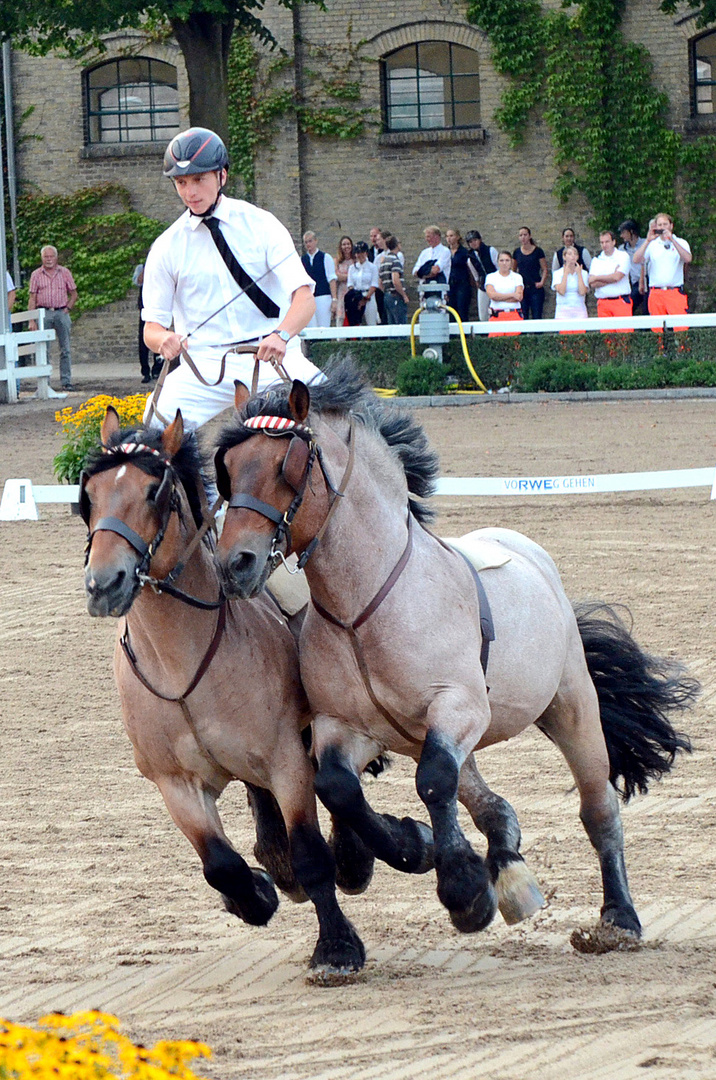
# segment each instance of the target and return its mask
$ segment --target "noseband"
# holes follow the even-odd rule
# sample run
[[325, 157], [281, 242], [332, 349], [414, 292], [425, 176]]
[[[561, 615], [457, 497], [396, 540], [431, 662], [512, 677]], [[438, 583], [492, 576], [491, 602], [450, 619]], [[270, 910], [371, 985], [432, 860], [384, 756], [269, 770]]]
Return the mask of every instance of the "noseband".
[[121, 519], [111, 516], [102, 517], [90, 531], [90, 502], [85, 488], [90, 475], [83, 470], [79, 482], [79, 499], [80, 513], [88, 529], [85, 551], [85, 567], [88, 563], [94, 536], [101, 531], [112, 532], [126, 540], [141, 558], [135, 568], [135, 574], [141, 588], [148, 584], [157, 593], [164, 592], [192, 606], [206, 610], [215, 609], [224, 605], [225, 599], [220, 589], [219, 599], [215, 602], [201, 600], [177, 588], [173, 582], [182, 572], [190, 555], [212, 525], [218, 504], [209, 512], [200, 479], [198, 484], [202, 506], [203, 523], [197, 534], [191, 542], [184, 556], [163, 579], [156, 579], [148, 574], [149, 566], [164, 538], [172, 513], [181, 509], [171, 462], [155, 449], [142, 443], [127, 442], [114, 447], [103, 447], [103, 454], [121, 454], [128, 455], [144, 452], [154, 455], [162, 461], [164, 470], [154, 501], [160, 513], [160, 524], [154, 538], [148, 543]]
[[[244, 427], [255, 432], [260, 432], [269, 437], [291, 437], [281, 469], [283, 479], [295, 494], [287, 510], [283, 512], [250, 493], [235, 493], [228, 498], [228, 508], [245, 508], [255, 511], [277, 526], [272, 538], [269, 559], [272, 572], [281, 561], [292, 575], [303, 569], [319, 543], [339, 500], [344, 495], [353, 467], [355, 446], [354, 421], [351, 416], [349, 438], [349, 459], [338, 490], [334, 486], [326, 470], [321, 449], [311, 428], [288, 418], [260, 415], [244, 420]], [[317, 459], [327, 486], [334, 496], [326, 517], [317, 533], [300, 555], [295, 568], [289, 566], [280, 545], [285, 544], [286, 555], [292, 550], [291, 524], [302, 504], [313, 466]]]

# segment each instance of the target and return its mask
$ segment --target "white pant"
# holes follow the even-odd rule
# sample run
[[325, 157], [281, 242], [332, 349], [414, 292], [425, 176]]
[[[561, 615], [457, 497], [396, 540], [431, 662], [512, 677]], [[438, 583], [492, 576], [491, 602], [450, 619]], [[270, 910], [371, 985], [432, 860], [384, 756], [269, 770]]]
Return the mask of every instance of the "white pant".
[[378, 325], [379, 322], [377, 302], [374, 294], [366, 305], [364, 313], [366, 325], [373, 326]]
[[[255, 359], [252, 354], [230, 354], [227, 358], [224, 378], [218, 386], [208, 387], [202, 384], [184, 361], [166, 377], [156, 408], [168, 423], [174, 420], [177, 410], [181, 410], [186, 429], [198, 428], [234, 403], [234, 380], [238, 379], [251, 389]], [[290, 378], [297, 378], [308, 384], [313, 380], [323, 381], [324, 377], [320, 370], [304, 357], [297, 342], [293, 347], [289, 346], [284, 361], [284, 366]], [[213, 383], [219, 376], [221, 360], [192, 355], [192, 359], [204, 378]], [[259, 368], [258, 392], [262, 392], [281, 379], [269, 362], [261, 362]], [[164, 427], [162, 421], [154, 414], [149, 422], [151, 427]], [[146, 423], [154, 394], [148, 402], [144, 417]]]
[[331, 323], [331, 312], [332, 296], [330, 294], [322, 296], [314, 297], [316, 307], [316, 311], [308, 325], [310, 327], [330, 327]]
[[477, 289], [477, 298], [478, 320], [481, 321], [489, 321], [489, 311], [490, 303], [489, 298], [484, 290]]

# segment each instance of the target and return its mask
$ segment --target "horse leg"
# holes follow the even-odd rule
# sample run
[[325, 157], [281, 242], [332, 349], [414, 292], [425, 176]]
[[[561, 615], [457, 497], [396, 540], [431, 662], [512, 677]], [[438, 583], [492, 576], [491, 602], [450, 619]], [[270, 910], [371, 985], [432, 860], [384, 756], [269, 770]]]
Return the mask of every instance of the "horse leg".
[[424, 743], [416, 774], [416, 788], [430, 815], [434, 837], [434, 856], [438, 885], [438, 897], [448, 910], [453, 923], [459, 931], [467, 933], [484, 929], [492, 920], [497, 908], [497, 898], [485, 861], [474, 851], [462, 832], [457, 816], [457, 796], [460, 770], [464, 760], [453, 741], [444, 734], [430, 727]]
[[641, 936], [641, 925], [629, 892], [623, 846], [623, 834], [617, 795], [609, 780], [610, 769], [607, 750], [599, 716], [599, 705], [594, 687], [586, 672], [580, 683], [570, 682], [570, 690], [559, 690], [553, 701], [538, 722], [538, 726], [556, 743], [569, 765], [580, 795], [580, 818], [599, 859], [602, 877], [604, 901], [601, 911], [601, 921]]
[[366, 891], [372, 879], [375, 859], [373, 854], [353, 829], [344, 821], [335, 815], [331, 815], [332, 828], [328, 843], [333, 853], [336, 864], [336, 884], [346, 895], [357, 895]]
[[266, 789], [250, 783], [245, 783], [249, 805], [255, 824], [257, 839], [254, 848], [254, 856], [263, 867], [268, 871], [277, 887], [296, 903], [307, 902], [308, 897], [297, 881], [292, 867], [288, 837], [283, 816], [274, 795]]
[[296, 760], [294, 768], [284, 768], [272, 778], [272, 786], [285, 820], [289, 841], [292, 867], [297, 881], [314, 905], [319, 925], [319, 937], [310, 961], [310, 968], [315, 977], [322, 980], [336, 976], [345, 976], [361, 970], [365, 963], [365, 949], [357, 932], [341, 910], [336, 897], [335, 861], [330, 848], [320, 833], [314, 794], [312, 771], [309, 760]]
[[408, 873], [425, 873], [433, 868], [432, 834], [427, 826], [408, 817], [399, 820], [391, 815], [378, 813], [372, 809], [365, 798], [361, 785], [360, 776], [367, 763], [378, 755], [380, 749], [372, 741], [345, 731], [343, 725], [324, 716], [314, 719], [314, 749], [318, 762], [318, 770], [315, 777], [315, 789], [319, 799], [332, 815], [351, 829], [374, 856], [396, 869]]
[[266, 925], [278, 907], [278, 897], [271, 878], [264, 870], [251, 868], [228, 842], [217, 810], [215, 794], [209, 790], [195, 777], [185, 775], [162, 777], [156, 781], [171, 817], [196, 850], [201, 860], [206, 881], [222, 895], [226, 910], [252, 925]]
[[488, 841], [486, 863], [496, 889], [498, 905], [505, 922], [511, 925], [529, 917], [544, 906], [545, 902], [536, 880], [520, 853], [521, 833], [517, 817], [513, 808], [506, 800], [492, 791], [479, 773], [474, 758], [471, 753], [461, 768], [458, 786], [458, 798], [468, 810], [476, 826]]

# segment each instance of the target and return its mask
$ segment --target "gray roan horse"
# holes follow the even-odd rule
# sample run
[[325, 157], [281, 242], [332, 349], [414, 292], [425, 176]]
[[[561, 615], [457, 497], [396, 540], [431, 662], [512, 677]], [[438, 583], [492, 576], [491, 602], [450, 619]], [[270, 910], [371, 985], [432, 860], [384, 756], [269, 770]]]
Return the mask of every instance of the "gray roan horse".
[[358, 971], [366, 960], [362, 943], [335, 901], [335, 860], [318, 827], [312, 768], [300, 734], [311, 721], [300, 679], [295, 639], [272, 601], [266, 594], [249, 603], [225, 601], [220, 593], [210, 544], [201, 523], [207, 519], [199, 456], [192, 439], [184, 437], [180, 412], [163, 433], [146, 430], [120, 432], [117, 414], [110, 406], [102, 426], [103, 447], [94, 454], [81, 481], [81, 511], [89, 529], [85, 581], [89, 614], [122, 616], [115, 655], [115, 674], [125, 723], [140, 771], [157, 784], [172, 817], [199, 854], [207, 882], [222, 894], [227, 910], [252, 925], [265, 925], [279, 905], [274, 883], [263, 870], [252, 869], [227, 841], [216, 806], [217, 797], [233, 778], [245, 781], [257, 826], [256, 855], [292, 899], [313, 901], [321, 930], [310, 966], [317, 979]]
[[[520, 871], [519, 830], [512, 808], [483, 785], [471, 752], [510, 738], [534, 723], [562, 750], [579, 789], [582, 822], [600, 861], [604, 895], [600, 924], [638, 936], [642, 929], [628, 890], [617, 791], [626, 799], [669, 770], [678, 751], [690, 748], [688, 739], [674, 730], [666, 714], [691, 704], [699, 688], [678, 669], [645, 654], [611, 610], [595, 604], [574, 613], [551, 557], [529, 538], [507, 529], [487, 528], [471, 535], [484, 541], [494, 567], [481, 575], [495, 626], [485, 677], [481, 664], [480, 600], [468, 564], [423, 527], [429, 508], [421, 499], [432, 492], [438, 463], [417, 423], [371, 395], [350, 364], [341, 364], [310, 391], [299, 381], [251, 400], [245, 387], [237, 383], [238, 418], [222, 433], [215, 461], [220, 492], [231, 500], [216, 556], [227, 595], [258, 596], [279, 553], [301, 552], [312, 597], [300, 637], [301, 674], [314, 717], [317, 795], [329, 810], [344, 819], [377, 857], [402, 870], [418, 872], [435, 862], [438, 895], [459, 931], [485, 928], [496, 912], [495, 882], [501, 869]], [[363, 796], [359, 778], [366, 763], [388, 749], [417, 761], [416, 787], [432, 821], [434, 849], [427, 826], [374, 813]], [[457, 822], [457, 798], [489, 840], [486, 862], [474, 852]], [[511, 922], [534, 910], [533, 889], [517, 884]]]

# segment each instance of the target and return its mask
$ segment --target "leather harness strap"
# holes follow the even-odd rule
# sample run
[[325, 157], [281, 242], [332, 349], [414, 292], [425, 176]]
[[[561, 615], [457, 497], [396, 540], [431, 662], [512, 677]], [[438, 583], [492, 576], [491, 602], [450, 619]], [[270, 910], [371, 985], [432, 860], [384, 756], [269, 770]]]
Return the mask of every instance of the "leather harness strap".
[[187, 689], [180, 696], [171, 696], [163, 694], [153, 687], [139, 669], [136, 658], [129, 641], [127, 619], [119, 641], [131, 669], [138, 681], [154, 696], [165, 701], [179, 704], [187, 724], [202, 755], [209, 764], [228, 780], [237, 779], [232, 773], [219, 763], [209, 749], [205, 746], [200, 737], [186, 700], [199, 684], [209, 667], [219, 647], [225, 629], [227, 613], [227, 605], [225, 600], [219, 608], [215, 630], [207, 651]]

